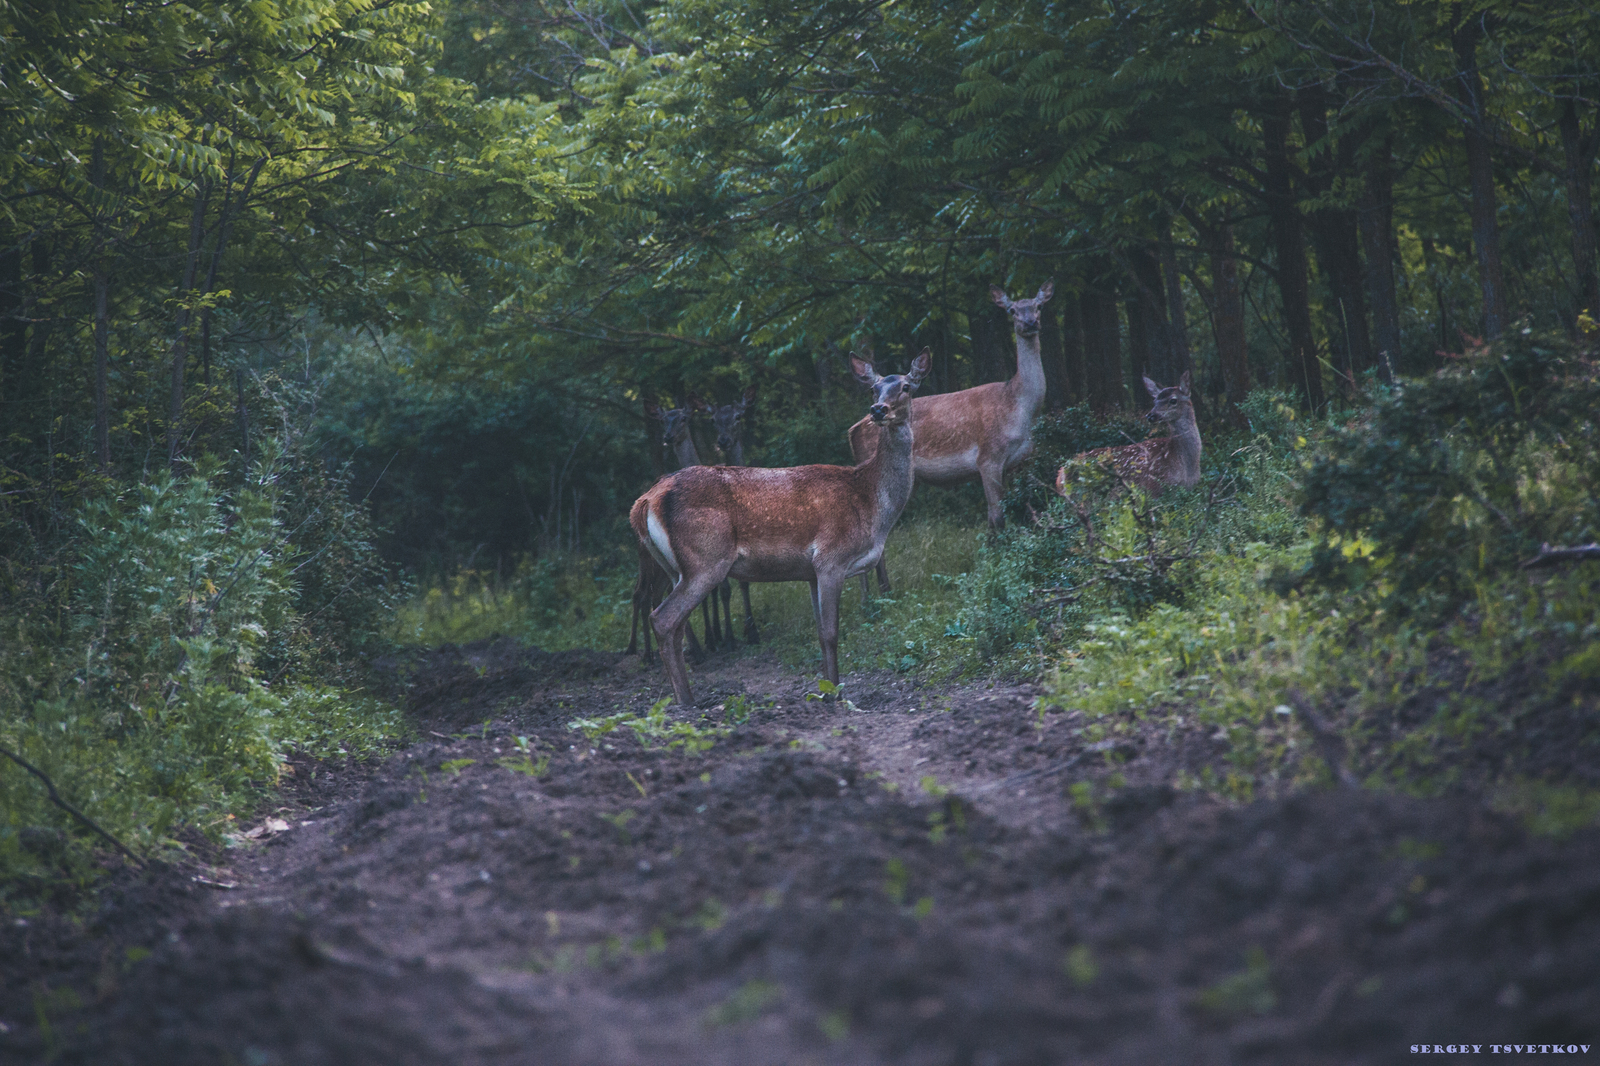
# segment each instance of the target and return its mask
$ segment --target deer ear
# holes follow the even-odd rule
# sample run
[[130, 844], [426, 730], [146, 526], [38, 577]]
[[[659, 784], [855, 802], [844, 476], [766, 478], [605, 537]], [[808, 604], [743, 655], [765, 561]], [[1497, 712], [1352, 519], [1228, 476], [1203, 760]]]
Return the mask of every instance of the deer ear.
[[919, 386], [931, 369], [931, 348], [925, 347], [914, 360], [910, 368], [904, 377], [907, 385], [913, 389]]
[[1001, 287], [997, 285], [990, 285], [990, 294], [994, 303], [1004, 309], [1010, 310], [1011, 302]]
[[1152, 399], [1158, 399], [1161, 391], [1161, 386], [1147, 376], [1143, 376], [1143, 382]]
[[880, 378], [871, 364], [852, 354], [850, 361], [852, 371], [857, 380], [868, 387], [873, 387]]
[[1191, 373], [1185, 370], [1180, 379], [1179, 388], [1182, 395], [1187, 396], [1190, 394], [1191, 386]]
[[1042, 304], [1048, 301], [1053, 295], [1054, 290], [1053, 279], [1049, 279], [1039, 289], [1035, 299], [1037, 303]]

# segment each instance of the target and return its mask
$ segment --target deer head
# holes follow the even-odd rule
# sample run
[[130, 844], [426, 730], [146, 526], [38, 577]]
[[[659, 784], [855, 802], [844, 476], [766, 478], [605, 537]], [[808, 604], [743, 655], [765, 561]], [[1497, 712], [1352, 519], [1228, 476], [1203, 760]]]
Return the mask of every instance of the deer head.
[[1176, 386], [1163, 387], [1148, 377], [1142, 379], [1153, 401], [1153, 406], [1146, 416], [1149, 421], [1162, 424], [1172, 425], [1181, 421], [1187, 416], [1192, 418], [1193, 408], [1190, 391], [1191, 383], [1191, 372], [1185, 371]]
[[689, 404], [673, 408], [662, 408], [648, 398], [644, 402], [644, 408], [648, 417], [663, 422], [663, 445], [671, 449], [681, 441], [687, 439], [692, 408]]
[[1032, 336], [1038, 334], [1040, 327], [1040, 308], [1053, 296], [1053, 279], [1044, 283], [1033, 298], [1012, 301], [998, 285], [991, 285], [990, 291], [993, 301], [1010, 315], [1015, 332], [1020, 336]]
[[868, 412], [874, 423], [880, 425], [897, 425], [909, 419], [909, 404], [912, 395], [931, 369], [931, 349], [926, 348], [914, 359], [910, 369], [903, 375], [879, 376], [874, 369], [872, 363], [851, 355], [852, 370], [857, 380], [874, 391], [874, 401]]
[[709, 414], [716, 432], [716, 447], [724, 456], [732, 456], [742, 451], [742, 435], [741, 420], [755, 396], [755, 388], [753, 384], [745, 390], [740, 400], [734, 403], [723, 405], [711, 405], [691, 393], [690, 400], [696, 410]]

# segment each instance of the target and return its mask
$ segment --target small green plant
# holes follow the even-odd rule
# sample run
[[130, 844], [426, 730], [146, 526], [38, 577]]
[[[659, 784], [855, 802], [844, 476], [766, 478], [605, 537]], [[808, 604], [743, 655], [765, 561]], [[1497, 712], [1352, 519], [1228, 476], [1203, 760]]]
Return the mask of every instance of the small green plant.
[[1198, 993], [1195, 1002], [1200, 1008], [1214, 1015], [1227, 1018], [1236, 1017], [1247, 1013], [1261, 1015], [1269, 1013], [1276, 1007], [1277, 997], [1272, 985], [1271, 970], [1264, 951], [1258, 947], [1251, 947], [1247, 953], [1245, 969], [1222, 980]]
[[885, 865], [885, 875], [883, 883], [883, 892], [897, 906], [903, 904], [907, 893], [909, 874], [903, 861], [898, 858], [890, 858]]
[[580, 732], [592, 743], [620, 728], [629, 728], [643, 747], [650, 748], [655, 743], [663, 743], [668, 749], [678, 749], [691, 753], [700, 753], [710, 750], [718, 740], [728, 735], [733, 726], [710, 724], [699, 726], [689, 722], [670, 720], [665, 711], [672, 701], [671, 696], [658, 700], [644, 715], [624, 712], [596, 719], [576, 719], [568, 723], [568, 728]]
[[775, 1004], [782, 994], [781, 987], [771, 982], [755, 979], [745, 983], [726, 1000], [708, 1012], [706, 1022], [709, 1027], [723, 1027], [749, 1022], [762, 1015]]
[[1099, 974], [1099, 967], [1088, 944], [1079, 943], [1070, 949], [1063, 961], [1063, 969], [1073, 984], [1080, 988], [1086, 987], [1093, 983]]
[[458, 758], [443, 762], [440, 766], [440, 770], [457, 777], [465, 767], [475, 764], [478, 760], [471, 758]]

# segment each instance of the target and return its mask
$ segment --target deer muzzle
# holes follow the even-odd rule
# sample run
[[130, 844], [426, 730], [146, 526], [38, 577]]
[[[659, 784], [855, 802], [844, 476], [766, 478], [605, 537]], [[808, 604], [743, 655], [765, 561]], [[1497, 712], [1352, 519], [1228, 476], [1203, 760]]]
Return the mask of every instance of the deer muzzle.
[[889, 405], [880, 403], [872, 406], [869, 411], [870, 415], [875, 422], [881, 424], [888, 416], [890, 409]]

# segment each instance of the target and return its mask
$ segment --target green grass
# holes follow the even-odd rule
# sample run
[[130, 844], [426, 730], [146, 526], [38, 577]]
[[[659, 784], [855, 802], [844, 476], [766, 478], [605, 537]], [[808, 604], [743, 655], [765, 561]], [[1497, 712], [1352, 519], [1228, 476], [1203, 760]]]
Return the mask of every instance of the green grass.
[[[619, 547], [606, 555], [582, 558], [558, 557], [522, 566], [513, 578], [498, 582], [493, 576], [469, 570], [427, 582], [399, 612], [394, 633], [402, 642], [427, 646], [508, 636], [550, 651], [584, 648], [621, 651], [628, 643], [636, 568], [633, 553]], [[946, 633], [961, 604], [960, 579], [974, 567], [986, 534], [977, 508], [963, 519], [951, 515], [951, 501], [935, 501], [894, 529], [885, 551], [894, 592], [881, 598], [872, 578], [870, 603], [863, 605], [857, 579], [847, 585], [841, 600], [840, 670], [871, 668], [967, 670], [976, 666], [969, 642]], [[732, 603], [742, 653], [777, 656], [785, 665], [802, 670], [819, 668], [821, 654], [808, 586], [805, 582], [753, 583], [750, 594], [762, 641], [754, 650], [743, 645], [743, 604], [736, 586]], [[701, 633], [701, 616], [697, 611], [693, 625]]]

